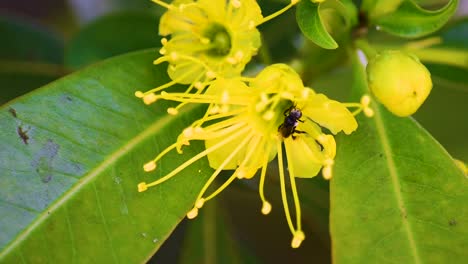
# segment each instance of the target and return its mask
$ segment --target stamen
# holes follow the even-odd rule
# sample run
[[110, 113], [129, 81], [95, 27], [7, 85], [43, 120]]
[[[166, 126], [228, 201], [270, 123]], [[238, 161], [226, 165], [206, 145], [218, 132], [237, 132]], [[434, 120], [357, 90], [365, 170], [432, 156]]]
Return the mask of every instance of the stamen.
[[167, 113], [171, 115], [176, 115], [178, 114], [178, 110], [176, 108], [172, 107], [171, 107], [167, 109]]
[[324, 178], [324, 179], [329, 180], [332, 178], [332, 169], [334, 162], [334, 160], [330, 158], [328, 158], [324, 160], [324, 166], [322, 170], [322, 174]]
[[244, 56], [244, 52], [239, 50], [239, 52], [238, 50], [235, 54], [235, 59], [238, 61], [242, 60], [242, 59]]
[[266, 173], [268, 162], [269, 153], [271, 152], [271, 144], [267, 144], [267, 148], [263, 158], [262, 167], [259, 184], [259, 194], [263, 204], [262, 207], [262, 213], [265, 215], [269, 214], [271, 210], [271, 204], [265, 199], [264, 192], [264, 186]]
[[270, 110], [268, 111], [262, 116], [264, 120], [269, 121], [273, 119], [271, 118], [273, 118], [275, 114], [274, 111]]
[[298, 0], [291, 0], [291, 3], [282, 9], [268, 16], [263, 18], [256, 26], [258, 26], [280, 15], [285, 12], [292, 7], [297, 3], [300, 1]]
[[295, 181], [295, 174], [292, 160], [291, 155], [292, 154], [287, 151], [286, 152], [286, 157], [289, 162], [288, 163], [289, 174], [291, 191], [292, 191], [296, 215], [296, 220], [297, 230], [301, 230], [301, 211], [300, 204]]
[[270, 203], [266, 201], [264, 201], [262, 205], [262, 209], [261, 210], [262, 214], [267, 215], [271, 212], [272, 207]]
[[167, 38], [162, 38], [161, 41], [161, 43], [163, 46], [167, 44], [168, 42]]
[[143, 98], [144, 97], [144, 93], [140, 91], [137, 91], [133, 94], [138, 98]]
[[291, 218], [287, 199], [285, 186], [283, 157], [282, 156], [282, 145], [280, 140], [277, 140], [277, 144], [278, 154], [277, 154], [279, 170], [280, 183], [282, 200], [287, 222], [291, 232], [294, 235], [295, 231]]
[[143, 166], [144, 171], [147, 172], [153, 171], [156, 167], [156, 162], [153, 160], [147, 163]]
[[198, 208], [195, 207], [187, 213], [187, 218], [190, 219], [194, 219], [198, 214]]
[[147, 190], [148, 188], [145, 182], [142, 182], [138, 184], [138, 192], [143, 192]]
[[157, 96], [153, 93], [148, 93], [150, 94], [145, 94], [143, 98], [143, 102], [147, 105], [154, 103], [157, 99]]
[[238, 0], [231, 0], [231, 3], [234, 8], [240, 8], [241, 6], [241, 2]]
[[291, 247], [294, 248], [298, 248], [301, 244], [302, 242], [305, 238], [305, 236], [303, 232], [299, 230], [300, 231], [295, 232], [293, 236], [293, 238], [291, 242]]
[[215, 79], [216, 77], [216, 73], [214, 71], [208, 70], [206, 73], [207, 78], [211, 79]]
[[[247, 143], [251, 138], [247, 137], [235, 148], [233, 152], [231, 152], [229, 156], [222, 162], [216, 170], [210, 177], [203, 187], [198, 196], [197, 201], [201, 199], [205, 192], [211, 184], [219, 174], [224, 168], [234, 157]], [[220, 192], [226, 188], [229, 184], [231, 182], [237, 177], [234, 173], [228, 181], [226, 182], [212, 194], [203, 200], [207, 201], [214, 197]], [[241, 133], [236, 133], [228, 137], [229, 141], [223, 139], [224, 145], [241, 135]], [[247, 127], [240, 131], [244, 132], [251, 128]], [[220, 144], [219, 142], [215, 147]], [[209, 148], [212, 149], [213, 147]]]
[[[150, 187], [155, 186], [171, 178], [190, 165], [201, 158], [218, 149], [242, 134], [246, 132], [249, 128], [248, 127], [243, 129], [242, 129], [223, 140], [211, 147], [196, 155], [175, 169], [165, 176], [151, 183], [147, 184], [147, 187]], [[168, 148], [156, 158], [155, 161], [161, 157], [163, 153], [166, 154], [170, 149], [174, 149], [177, 145], [177, 143], [175, 143]], [[201, 198], [200, 196], [197, 200]]]
[[150, 0], [153, 2], [169, 10], [173, 9], [174, 7], [171, 5], [159, 0]]

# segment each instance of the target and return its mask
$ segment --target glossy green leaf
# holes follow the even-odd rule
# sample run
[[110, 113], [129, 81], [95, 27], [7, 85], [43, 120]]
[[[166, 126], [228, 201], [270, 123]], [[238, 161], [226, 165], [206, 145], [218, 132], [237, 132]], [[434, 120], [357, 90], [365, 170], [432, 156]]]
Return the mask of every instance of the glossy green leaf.
[[456, 11], [459, 0], [450, 0], [443, 8], [434, 11], [430, 10], [426, 10], [417, 5], [413, 0], [405, 0], [395, 11], [377, 18], [372, 22], [388, 33], [402, 37], [411, 38], [421, 37], [434, 32], [441, 28], [451, 17]]
[[63, 45], [60, 39], [50, 31], [38, 25], [16, 19], [9, 17], [0, 17], [0, 34], [3, 38], [0, 42], [0, 105], [16, 97], [41, 86], [65, 74], [66, 70], [61, 65], [63, 62]]
[[160, 177], [203, 149], [203, 145], [196, 142], [185, 148], [183, 154], [171, 153], [161, 161], [159, 169], [152, 173], [143, 172], [142, 165], [175, 140], [178, 133], [192, 122], [201, 112], [199, 107], [186, 107], [176, 116], [169, 116], [166, 112], [169, 103], [162, 101], [148, 107], [133, 95], [135, 90], [145, 90], [167, 81], [165, 65], [157, 66], [152, 65], [155, 49], [131, 54], [111, 59], [61, 79], [34, 92], [11, 102], [0, 109], [0, 166], [2, 170], [0, 180], [0, 263], [66, 263], [72, 261], [76, 263], [141, 263], [154, 253], [192, 206], [196, 196], [210, 172], [206, 160], [202, 160], [180, 173], [174, 178], [143, 193], [137, 193], [137, 184], [142, 181], [150, 182]]
[[320, 14], [320, 10], [321, 3], [314, 3], [310, 1], [300, 1], [297, 5], [296, 18], [299, 26], [304, 35], [316, 44], [321, 47], [327, 49], [334, 49], [338, 48], [338, 45], [331, 35], [329, 34]]
[[114, 56], [132, 51], [160, 46], [160, 41], [161, 37], [158, 34], [158, 17], [153, 13], [141, 11], [127, 11], [116, 13], [102, 17], [91, 23], [82, 29], [71, 41], [67, 50], [65, 58], [66, 64], [71, 67], [80, 67]]
[[[331, 182], [331, 210], [330, 221], [333, 246], [333, 258], [336, 263], [463, 263], [468, 257], [468, 227], [464, 224], [468, 216], [466, 205], [468, 198], [468, 180], [447, 153], [426, 131], [410, 118], [400, 118], [391, 114], [377, 103], [372, 103], [376, 115], [372, 118], [367, 118], [362, 115], [358, 117], [359, 129], [350, 136], [339, 137], [334, 178]], [[354, 59], [354, 74], [353, 89], [356, 94], [368, 93], [364, 68]]]

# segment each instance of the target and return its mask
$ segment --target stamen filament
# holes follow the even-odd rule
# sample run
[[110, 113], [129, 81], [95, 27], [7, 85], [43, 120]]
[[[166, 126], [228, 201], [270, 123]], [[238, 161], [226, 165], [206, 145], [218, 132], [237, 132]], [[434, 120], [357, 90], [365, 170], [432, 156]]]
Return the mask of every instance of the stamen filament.
[[[156, 97], [168, 100], [182, 102], [196, 103], [217, 104], [215, 103], [221, 104], [224, 99], [220, 96], [211, 95], [203, 94], [197, 94], [175, 93], [169, 93], [163, 92]], [[229, 97], [229, 105], [249, 105], [249, 101], [243, 96]]]
[[291, 0], [290, 4], [280, 10], [279, 10], [272, 14], [268, 16], [263, 18], [257, 25], [256, 23], [256, 27], [278, 16], [282, 14], [288, 10], [292, 7], [301, 0]]
[[278, 156], [279, 173], [282, 201], [287, 221], [289, 227], [292, 234], [296, 233], [295, 232], [294, 226], [293, 226], [291, 218], [287, 200], [285, 184], [284, 173], [284, 169], [282, 153], [282, 142], [279, 140], [277, 140]]
[[173, 9], [173, 6], [162, 1], [158, 0], [150, 0], [153, 2], [169, 10]]
[[249, 129], [250, 128], [246, 127], [238, 132], [233, 134], [215, 145], [211, 147], [196, 155], [175, 169], [165, 176], [151, 183], [145, 185], [149, 187], [155, 186], [169, 179], [190, 165], [201, 158], [218, 149], [226, 144]]
[[271, 150], [271, 144], [267, 144], [266, 155], [265, 153], [264, 158], [262, 164], [262, 168], [260, 177], [259, 188], [259, 194], [261, 199], [264, 204], [268, 202], [267, 201], [264, 195], [264, 186], [266, 173], [267, 169], [269, 154]]
[[295, 208], [296, 214], [296, 218], [297, 230], [301, 230], [301, 211], [299, 199], [295, 182], [295, 176], [293, 164], [291, 154], [286, 151], [286, 156], [288, 161], [288, 168], [290, 180], [291, 189], [292, 191]]
[[[205, 184], [199, 194], [196, 200], [198, 200], [202, 198], [204, 194], [207, 189], [215, 179], [217, 176], [232, 159], [244, 146], [250, 139], [251, 138], [247, 137], [242, 141], [242, 143], [238, 145], [234, 151], [230, 153], [230, 154], [217, 169], [211, 176]], [[229, 142], [241, 134], [240, 133], [236, 133], [227, 138], [229, 139]], [[211, 198], [221, 191], [220, 188], [212, 194], [209, 198]], [[250, 128], [246, 127], [241, 131], [243, 132], [248, 130]], [[223, 145], [227, 143], [228, 141], [224, 140], [223, 139], [224, 144]], [[208, 198], [203, 199], [206, 201]]]

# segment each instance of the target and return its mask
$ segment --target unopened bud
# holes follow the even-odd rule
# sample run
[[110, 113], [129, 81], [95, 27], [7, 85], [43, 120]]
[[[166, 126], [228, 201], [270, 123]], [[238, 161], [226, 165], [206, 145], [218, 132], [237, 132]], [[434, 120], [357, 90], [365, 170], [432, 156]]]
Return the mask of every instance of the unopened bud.
[[369, 88], [380, 102], [391, 112], [398, 116], [409, 116], [416, 112], [423, 103], [429, 94], [432, 88], [432, 82], [430, 73], [424, 65], [420, 62], [418, 58], [410, 54], [400, 51], [387, 50], [377, 55], [374, 59], [370, 61], [367, 67], [367, 73]]

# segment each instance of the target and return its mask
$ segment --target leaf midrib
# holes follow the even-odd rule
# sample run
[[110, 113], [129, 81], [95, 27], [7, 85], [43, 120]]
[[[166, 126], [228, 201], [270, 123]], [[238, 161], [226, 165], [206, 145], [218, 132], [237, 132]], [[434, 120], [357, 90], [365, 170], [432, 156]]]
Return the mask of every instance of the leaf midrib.
[[[173, 121], [173, 116], [167, 115], [157, 120], [152, 124], [134, 137], [126, 144], [119, 148], [110, 155], [106, 157], [103, 161], [92, 170], [81, 178], [77, 183], [66, 192], [54, 203], [46, 209], [26, 228], [11, 242], [0, 252], [0, 259], [4, 258], [22, 242], [27, 239], [30, 233], [34, 231], [36, 227], [40, 226], [44, 222], [45, 222], [52, 212], [59, 208], [74, 195], [112, 165], [136, 146], [158, 132]], [[184, 115], [191, 112], [199, 106], [190, 105], [183, 108], [178, 115]], [[136, 185], [134, 190], [137, 190]]]
[[[388, 169], [392, 184], [392, 185], [396, 200], [402, 216], [406, 216], [407, 212], [405, 207], [403, 198], [400, 191], [401, 187], [400, 180], [399, 182], [398, 174], [393, 156], [393, 152], [389, 142], [387, 138], [385, 127], [379, 107], [374, 107], [375, 114], [373, 118], [374, 118], [378, 135], [380, 139], [381, 145], [385, 155]], [[407, 235], [410, 248], [414, 261], [414, 263], [418, 264], [422, 263], [414, 238], [412, 229], [409, 222], [406, 217], [399, 217], [402, 221], [405, 233]]]

